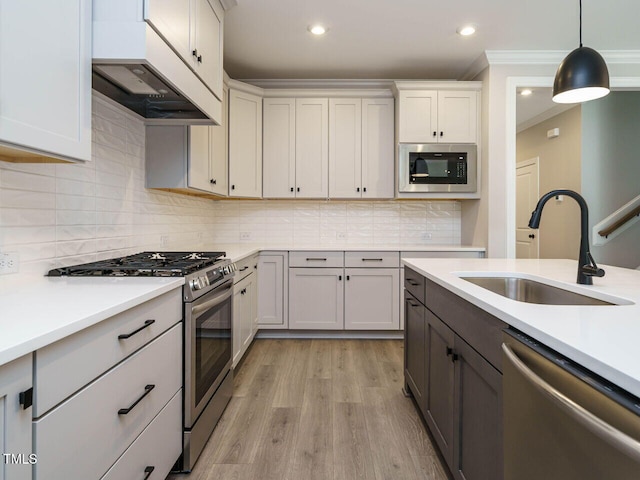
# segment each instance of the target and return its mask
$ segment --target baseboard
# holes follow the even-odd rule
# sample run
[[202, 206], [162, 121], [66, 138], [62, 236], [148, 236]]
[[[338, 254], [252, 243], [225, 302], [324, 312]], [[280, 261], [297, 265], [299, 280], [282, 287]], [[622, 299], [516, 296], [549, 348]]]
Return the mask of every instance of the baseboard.
[[404, 331], [339, 331], [305, 330], [259, 330], [254, 338], [277, 339], [370, 339], [404, 339]]

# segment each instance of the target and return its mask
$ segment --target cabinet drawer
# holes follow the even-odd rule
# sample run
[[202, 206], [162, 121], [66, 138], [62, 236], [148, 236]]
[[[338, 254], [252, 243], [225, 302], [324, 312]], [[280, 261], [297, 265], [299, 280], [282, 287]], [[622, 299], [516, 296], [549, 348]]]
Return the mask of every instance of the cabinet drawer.
[[145, 474], [145, 469], [154, 468], [148, 479], [164, 479], [181, 453], [182, 441], [182, 392], [178, 391], [170, 401], [150, 424], [109, 470], [101, 480], [143, 479]]
[[[100, 479], [181, 387], [182, 373], [182, 325], [176, 325], [166, 333], [70, 398], [40, 419], [34, 422], [34, 452], [39, 458], [34, 470], [36, 480], [61, 479]], [[132, 408], [126, 415], [121, 409]], [[151, 385], [156, 386], [151, 390], [146, 389]]]
[[424, 304], [425, 302], [425, 278], [420, 274], [409, 268], [409, 267], [404, 266], [404, 285], [405, 289], [411, 293], [417, 300]]
[[254, 272], [257, 268], [258, 262], [258, 254], [256, 253], [236, 262], [237, 271], [234, 278], [234, 283], [238, 283], [240, 281], [249, 274]]
[[[35, 353], [34, 389], [36, 393], [33, 409], [34, 418], [41, 416], [50, 409], [168, 329], [182, 318], [182, 308], [181, 289], [176, 289], [135, 307], [41, 349]], [[150, 319], [155, 321], [128, 338], [120, 338], [118, 336], [131, 334], [145, 325]]]
[[398, 268], [400, 264], [399, 261], [399, 252], [377, 251], [378, 252], [364, 251], [357, 251], [349, 252], [345, 252], [345, 267], [354, 268]]
[[339, 268], [344, 266], [344, 253], [341, 251], [298, 251], [289, 253], [289, 267], [304, 267]]

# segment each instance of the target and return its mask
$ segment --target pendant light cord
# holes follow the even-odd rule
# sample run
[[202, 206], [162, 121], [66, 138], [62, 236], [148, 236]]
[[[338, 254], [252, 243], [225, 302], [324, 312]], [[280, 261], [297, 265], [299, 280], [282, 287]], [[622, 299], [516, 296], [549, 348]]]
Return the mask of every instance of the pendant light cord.
[[582, 0], [579, 0], [579, 44], [581, 48], [583, 46], [582, 39]]

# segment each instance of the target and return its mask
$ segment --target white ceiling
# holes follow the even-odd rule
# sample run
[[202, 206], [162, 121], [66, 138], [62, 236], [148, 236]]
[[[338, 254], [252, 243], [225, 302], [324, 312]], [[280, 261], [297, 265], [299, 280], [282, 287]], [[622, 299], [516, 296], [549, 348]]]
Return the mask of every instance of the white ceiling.
[[518, 132], [523, 130], [576, 106], [576, 104], [557, 104], [552, 101], [552, 88], [531, 87], [532, 94], [528, 96], [523, 96], [519, 93], [525, 88], [520, 86], [517, 90], [516, 105], [516, 128]]
[[[238, 0], [238, 5], [230, 9], [225, 15], [225, 69], [232, 78], [243, 79], [256, 78], [417, 79], [458, 79], [485, 50], [571, 50], [578, 46], [578, 0], [446, 0], [437, 2], [421, 0]], [[640, 45], [637, 22], [640, 17], [640, 0], [583, 0], [583, 40], [585, 45], [600, 50], [637, 50]], [[475, 23], [479, 29], [474, 36], [464, 38], [456, 34], [456, 28], [466, 23]], [[306, 30], [309, 24], [321, 22], [331, 29], [324, 37], [315, 37]]]

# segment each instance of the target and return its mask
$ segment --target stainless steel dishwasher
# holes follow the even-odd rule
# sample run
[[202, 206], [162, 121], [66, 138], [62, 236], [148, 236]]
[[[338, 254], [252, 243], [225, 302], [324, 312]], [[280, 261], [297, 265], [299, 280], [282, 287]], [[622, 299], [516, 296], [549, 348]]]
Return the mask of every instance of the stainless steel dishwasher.
[[504, 455], [506, 480], [640, 480], [640, 399], [619, 388], [518, 331], [510, 329], [504, 332], [503, 355]]

